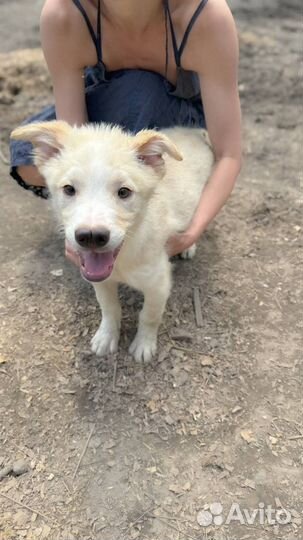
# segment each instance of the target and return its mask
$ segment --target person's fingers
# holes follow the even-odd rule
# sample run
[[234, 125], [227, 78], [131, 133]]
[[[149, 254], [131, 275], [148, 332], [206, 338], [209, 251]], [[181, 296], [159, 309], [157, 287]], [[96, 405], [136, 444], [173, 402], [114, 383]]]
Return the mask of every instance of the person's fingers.
[[66, 241], [65, 246], [65, 255], [68, 259], [69, 260], [77, 266], [79, 267], [80, 265], [80, 258], [78, 253], [72, 249], [68, 243]]
[[166, 250], [167, 252], [169, 257], [175, 256], [181, 249], [180, 245], [180, 241], [175, 237], [171, 238], [169, 240], [166, 244]]
[[80, 262], [79, 255], [77, 253], [69, 251], [66, 251], [65, 254], [68, 260], [69, 260], [77, 266], [80, 266]]
[[66, 256], [68, 259], [69, 260], [78, 267], [80, 266], [80, 259], [78, 255], [76, 254], [71, 253], [67, 253]]

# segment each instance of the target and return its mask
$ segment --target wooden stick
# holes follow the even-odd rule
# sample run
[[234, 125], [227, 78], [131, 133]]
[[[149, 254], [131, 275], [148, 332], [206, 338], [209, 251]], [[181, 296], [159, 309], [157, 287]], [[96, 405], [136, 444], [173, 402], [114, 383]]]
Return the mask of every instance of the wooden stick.
[[14, 503], [28, 510], [33, 513], [38, 515], [50, 523], [51, 523], [52, 519], [47, 516], [41, 512], [36, 509], [34, 509], [29, 506], [2, 493], [0, 493], [0, 497], [1, 496]]
[[116, 390], [116, 385], [117, 369], [118, 361], [116, 360], [114, 364], [114, 369], [113, 378], [112, 389], [114, 393]]
[[73, 475], [72, 480], [74, 481], [80, 466], [83, 458], [86, 452], [90, 441], [92, 436], [95, 429], [95, 425], [94, 424], [90, 432], [80, 457]]
[[194, 287], [193, 292], [193, 300], [195, 313], [196, 323], [197, 327], [202, 327], [203, 325], [203, 321], [201, 305], [200, 292], [198, 287]]

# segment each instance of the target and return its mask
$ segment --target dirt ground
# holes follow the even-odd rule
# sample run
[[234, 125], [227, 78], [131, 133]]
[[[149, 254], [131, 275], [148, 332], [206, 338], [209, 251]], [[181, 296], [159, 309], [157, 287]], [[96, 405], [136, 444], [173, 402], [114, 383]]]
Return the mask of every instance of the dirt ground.
[[[64, 260], [62, 240], [57, 234], [48, 204], [21, 190], [8, 178], [6, 161], [9, 130], [50, 100], [51, 86], [39, 50], [15, 51], [38, 46], [37, 22], [41, 2], [2, 0], [0, 6], [1, 215], [0, 308], [1, 317], [0, 364], [0, 540], [105, 540], [303, 540], [302, 515], [303, 491], [302, 350], [302, 194], [299, 184], [302, 173], [302, 90], [299, 85], [299, 57], [302, 47], [299, 0], [230, 1], [239, 29], [241, 52], [240, 89], [244, 116], [245, 164], [237, 188], [224, 210], [200, 241], [196, 262], [176, 260], [173, 289], [160, 334], [159, 354], [149, 366], [136, 365], [125, 351], [134, 331], [141, 299], [138, 294], [122, 288], [124, 311], [122, 340], [119, 355], [100, 361], [89, 351], [89, 341], [99, 322], [99, 312], [92, 288], [79, 278], [78, 271]], [[193, 305], [193, 287], [200, 289], [203, 313], [203, 328], [196, 327]], [[271, 505], [275, 519], [262, 521], [262, 513]], [[254, 520], [248, 518], [255, 508], [257, 513]], [[238, 504], [230, 520], [227, 515]]]

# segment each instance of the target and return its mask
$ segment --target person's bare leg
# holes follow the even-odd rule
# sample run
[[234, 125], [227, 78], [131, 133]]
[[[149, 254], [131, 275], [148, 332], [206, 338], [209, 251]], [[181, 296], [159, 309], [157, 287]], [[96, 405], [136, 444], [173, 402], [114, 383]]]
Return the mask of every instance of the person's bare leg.
[[31, 185], [41, 187], [39, 186], [43, 187], [46, 185], [43, 177], [39, 172], [37, 168], [33, 165], [23, 165], [16, 168], [19, 175], [25, 183]]

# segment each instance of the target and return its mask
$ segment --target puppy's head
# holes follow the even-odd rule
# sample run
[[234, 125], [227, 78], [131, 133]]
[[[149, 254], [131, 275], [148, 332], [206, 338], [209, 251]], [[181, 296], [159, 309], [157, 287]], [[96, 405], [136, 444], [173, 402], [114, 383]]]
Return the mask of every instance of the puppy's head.
[[163, 155], [167, 154], [180, 161], [182, 157], [173, 143], [164, 135], [154, 131], [144, 130], [133, 136], [124, 132], [119, 128], [104, 125], [73, 127], [62, 121], [42, 123], [35, 123], [23, 126], [13, 131], [12, 138], [30, 141], [34, 148], [34, 162], [45, 179], [53, 200], [55, 210], [65, 231], [66, 238], [73, 249], [79, 252], [82, 263], [81, 270], [84, 277], [91, 281], [100, 281], [110, 277], [116, 257], [131, 228], [135, 226], [159, 180], [165, 173], [165, 163]]

